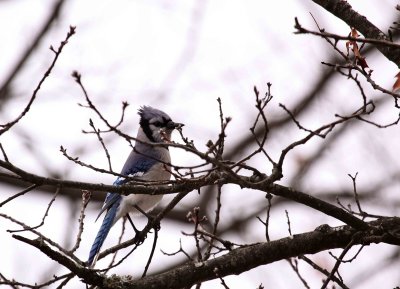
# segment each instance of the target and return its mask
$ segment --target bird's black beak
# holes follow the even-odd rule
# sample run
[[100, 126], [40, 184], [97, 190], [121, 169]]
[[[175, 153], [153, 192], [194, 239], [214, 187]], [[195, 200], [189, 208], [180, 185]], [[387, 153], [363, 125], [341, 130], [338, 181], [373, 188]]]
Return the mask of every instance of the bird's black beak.
[[168, 121], [167, 128], [172, 129], [178, 129], [183, 127], [185, 125], [181, 123], [176, 123], [172, 121], [170, 121], [169, 123]]

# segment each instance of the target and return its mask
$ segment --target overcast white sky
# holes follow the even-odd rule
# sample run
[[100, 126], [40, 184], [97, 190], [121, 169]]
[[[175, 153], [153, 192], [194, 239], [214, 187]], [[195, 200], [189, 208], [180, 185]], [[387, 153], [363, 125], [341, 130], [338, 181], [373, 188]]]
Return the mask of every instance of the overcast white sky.
[[[106, 167], [106, 159], [94, 136], [82, 135], [81, 130], [89, 128], [88, 119], [95, 115], [76, 104], [85, 102], [82, 93], [70, 75], [73, 70], [78, 70], [92, 99], [109, 119], [118, 121], [122, 101], [128, 101], [130, 105], [127, 111], [125, 129], [135, 135], [138, 118], [135, 111], [142, 105], [151, 105], [165, 111], [176, 121], [185, 123], [185, 134], [203, 149], [208, 139], [218, 135], [218, 113], [217, 96], [222, 99], [225, 114], [234, 118], [228, 131], [228, 141], [231, 145], [248, 133], [254, 111], [254, 84], [264, 94], [267, 82], [271, 82], [274, 100], [269, 111], [271, 118], [282, 113], [277, 104], [293, 105], [326, 68], [319, 62], [330, 59], [332, 50], [323, 40], [315, 37], [294, 34], [294, 16], [306, 27], [316, 29], [310, 14], [328, 31], [344, 35], [349, 34], [349, 27], [310, 1], [303, 0], [281, 1], [167, 1], [123, 0], [119, 1], [69, 0], [62, 9], [60, 20], [56, 22], [13, 86], [17, 96], [0, 110], [0, 123], [5, 122], [15, 117], [24, 106], [52, 58], [49, 46], [57, 47], [66, 34], [70, 25], [77, 26], [77, 31], [65, 48], [52, 74], [43, 86], [31, 111], [13, 130], [0, 138], [11, 160], [20, 167], [35, 173], [47, 175], [56, 172], [71, 179], [111, 183], [114, 177], [97, 174], [72, 164], [58, 152], [61, 144], [75, 155], [84, 150], [83, 160], [100, 167]], [[6, 75], [40, 28], [54, 1], [19, 1], [0, 1], [0, 75]], [[15, 242], [5, 230], [10, 228], [10, 223], [0, 219], [1, 260], [0, 271], [10, 278], [16, 276], [20, 281], [39, 282], [53, 270], [54, 264], [35, 250]], [[351, 185], [345, 174], [360, 171], [360, 185], [367, 185], [386, 173], [373, 166], [364, 168], [365, 155], [347, 155], [346, 148], [368, 139], [368, 132], [354, 133], [335, 153], [341, 156], [339, 161], [322, 163], [318, 178], [323, 184], [315, 180], [306, 185], [310, 190], [321, 191], [326, 187]], [[359, 105], [359, 99], [350, 98], [357, 90], [351, 82], [341, 81], [328, 88], [316, 107], [314, 114], [301, 120], [313, 127], [333, 119], [335, 112], [351, 111]], [[298, 288], [301, 284], [285, 262], [275, 265], [264, 266], [244, 276], [234, 276], [225, 278], [230, 288], [255, 288], [260, 282], [267, 288]], [[0, 210], [33, 225], [40, 221], [50, 197], [31, 194], [18, 199]], [[347, 1], [384, 31], [393, 21], [395, 0]], [[77, 228], [65, 228], [63, 220], [70, 218], [69, 202], [61, 197], [52, 208], [43, 232], [58, 241], [62, 241]], [[391, 88], [397, 67], [376, 52], [367, 60], [374, 73], [375, 80], [387, 89]], [[292, 225], [296, 233], [312, 229], [320, 223], [333, 221], [325, 217], [314, 221], [302, 206], [292, 206], [289, 211], [293, 218]], [[98, 208], [93, 205], [88, 208], [87, 220], [82, 245], [76, 255], [85, 260], [99, 223], [93, 223]], [[164, 223], [160, 235], [162, 243], [158, 248], [169, 252], [177, 249], [180, 232], [191, 228], [170, 228]], [[123, 141], [107, 139], [114, 167], [121, 167], [130, 149]], [[390, 268], [359, 288], [377, 288], [384, 283], [387, 288], [396, 284], [389, 283], [399, 277], [398, 270]], [[271, 141], [271, 150], [276, 153], [299, 135], [296, 129], [284, 132]], [[287, 236], [284, 211], [273, 213], [272, 236], [276, 238]], [[241, 205], [227, 201], [226, 211], [247, 212], [259, 198], [248, 193], [249, 201]], [[261, 240], [260, 226], [255, 224], [240, 236], [247, 242]], [[180, 151], [172, 150], [174, 163], [192, 165], [195, 159]], [[130, 258], [136, 273], [141, 272], [143, 255], [137, 254]], [[114, 228], [104, 247], [115, 245], [119, 231]], [[174, 261], [158, 252], [153, 266]], [[400, 144], [399, 136], [391, 130], [382, 133], [384, 137], [390, 137], [394, 144]], [[312, 276], [310, 286], [320, 286], [314, 271], [305, 268], [305, 275]], [[1, 200], [16, 192], [5, 186], [0, 188]], [[289, 159], [285, 168], [289, 176], [297, 162], [295, 157]], [[380, 110], [377, 115], [383, 121], [393, 119], [393, 115]], [[122, 266], [112, 272], [130, 274], [132, 267]], [[303, 154], [311, 153], [314, 147], [312, 143], [301, 149]], [[32, 145], [41, 157], [35, 158], [29, 149]], [[203, 288], [214, 288], [218, 282], [209, 282]], [[394, 148], [387, 152], [389, 159], [395, 156]], [[327, 257], [319, 261], [329, 264], [333, 261]], [[25, 142], [21, 142], [21, 135], [29, 136]], [[380, 251], [383, 256], [388, 249]], [[65, 271], [57, 268], [58, 274]]]

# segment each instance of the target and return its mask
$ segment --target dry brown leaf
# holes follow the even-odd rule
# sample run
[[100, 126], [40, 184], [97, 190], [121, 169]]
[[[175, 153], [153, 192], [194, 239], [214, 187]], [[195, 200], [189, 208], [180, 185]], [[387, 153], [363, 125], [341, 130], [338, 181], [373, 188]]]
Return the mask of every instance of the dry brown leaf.
[[395, 83], [393, 84], [392, 91], [396, 93], [400, 92], [400, 72], [398, 73], [397, 73], [395, 77], [396, 79]]
[[357, 31], [354, 27], [351, 27], [351, 36], [354, 38], [358, 38], [360, 36]]
[[362, 69], [368, 68], [369, 67], [365, 59], [365, 57], [363, 57], [360, 55], [361, 56], [357, 57], [356, 65], [357, 63], [360, 67], [361, 66]]
[[[357, 42], [352, 40], [350, 40], [346, 42], [347, 55], [348, 54], [349, 55], [350, 46], [356, 59], [356, 64], [360, 66], [361, 66], [362, 69], [364, 69], [368, 67], [368, 65], [364, 57], [361, 55]], [[354, 38], [358, 38], [360, 36], [357, 31], [353, 26], [349, 35], [350, 36]]]

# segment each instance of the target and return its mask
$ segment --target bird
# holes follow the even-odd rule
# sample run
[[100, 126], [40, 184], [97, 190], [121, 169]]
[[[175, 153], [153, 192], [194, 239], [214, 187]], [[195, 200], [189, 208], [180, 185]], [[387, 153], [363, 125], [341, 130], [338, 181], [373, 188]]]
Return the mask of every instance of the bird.
[[[139, 123], [139, 127], [134, 148], [129, 155], [121, 171], [121, 175], [138, 180], [147, 181], [166, 181], [170, 179], [171, 173], [167, 168], [171, 161], [168, 146], [154, 146], [155, 143], [171, 143], [171, 135], [174, 129], [181, 128], [183, 124], [173, 122], [169, 116], [164, 112], [149, 106], [142, 106], [138, 111], [140, 119]], [[129, 213], [133, 213], [137, 214], [140, 212], [145, 213], [151, 211], [159, 202], [163, 196], [161, 195], [130, 194], [126, 196], [116, 193], [109, 192], [106, 196], [103, 206], [96, 220], [105, 212], [105, 216], [91, 248], [87, 262], [88, 268], [93, 268], [96, 262], [103, 244], [112, 226], [122, 217], [127, 216], [130, 221]], [[118, 177], [113, 184], [120, 185], [127, 183], [127, 178], [122, 177]], [[138, 229], [131, 223], [136, 233]]]

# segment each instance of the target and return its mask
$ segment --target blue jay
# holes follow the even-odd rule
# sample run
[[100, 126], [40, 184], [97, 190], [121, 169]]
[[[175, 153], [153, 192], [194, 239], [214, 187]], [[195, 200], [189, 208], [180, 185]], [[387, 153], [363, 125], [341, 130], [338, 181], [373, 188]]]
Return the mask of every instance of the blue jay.
[[[139, 109], [138, 113], [140, 117], [140, 126], [137, 136], [137, 141], [134, 148], [128, 157], [122, 169], [121, 174], [140, 180], [149, 181], [161, 181], [170, 179], [170, 172], [166, 170], [165, 165], [170, 163], [170, 155], [168, 147], [160, 146], [152, 146], [151, 143], [166, 143], [170, 141], [173, 130], [184, 125], [182, 124], [173, 122], [167, 114], [157, 109], [148, 106], [144, 106]], [[147, 212], [154, 208], [162, 198], [162, 195], [154, 195], [132, 194], [125, 196], [115, 193], [107, 193], [105, 201], [96, 221], [105, 210], [106, 214], [92, 246], [87, 263], [89, 267], [93, 268], [96, 262], [102, 246], [111, 228], [119, 218], [126, 216], [131, 212], [136, 214], [140, 211]], [[121, 185], [127, 182], [126, 178], [120, 177], [114, 183], [114, 185]]]

